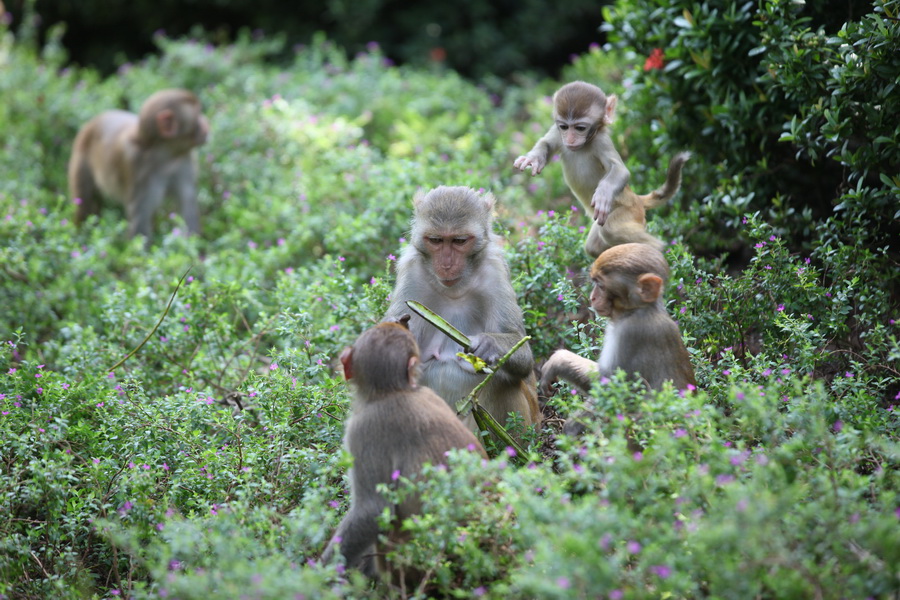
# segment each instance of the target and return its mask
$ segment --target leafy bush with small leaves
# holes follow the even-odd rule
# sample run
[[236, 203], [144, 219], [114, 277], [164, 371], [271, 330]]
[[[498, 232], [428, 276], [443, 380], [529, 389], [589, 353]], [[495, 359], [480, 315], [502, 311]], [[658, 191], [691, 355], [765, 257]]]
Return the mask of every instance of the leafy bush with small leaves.
[[[653, 392], [618, 372], [583, 395], [564, 386], [545, 402], [543, 426], [524, 435], [524, 455], [486, 438], [490, 461], [462, 452], [384, 494], [421, 493], [426, 511], [403, 524], [411, 539], [391, 549], [394, 563], [426, 572], [423, 586], [398, 591], [317, 559], [348, 506], [350, 456], [340, 446], [350, 397], [335, 357], [384, 314], [393, 284], [393, 265], [407, 239], [413, 192], [441, 184], [483, 187], [498, 196], [496, 222], [537, 362], [562, 347], [595, 359], [603, 343], [606, 320], [590, 312], [583, 240], [590, 221], [571, 196], [556, 161], [534, 180], [511, 165], [549, 127], [549, 97], [560, 81], [473, 84], [451, 73], [391, 66], [375, 44], [351, 60], [326, 38], [293, 52], [289, 68], [267, 59], [286, 52], [280, 39], [256, 36], [225, 46], [159, 37], [162, 54], [103, 78], [89, 69], [65, 69], [57, 31], [42, 49], [12, 35], [0, 19], [0, 170], [11, 175], [0, 181], [0, 592], [2, 598], [470, 598], [892, 598], [900, 587], [900, 456], [900, 330], [888, 214], [893, 123], [864, 98], [878, 97], [887, 111], [896, 0], [878, 1], [873, 12], [848, 23], [797, 20], [786, 3], [726, 7], [620, 0], [614, 12], [620, 51], [588, 49], [566, 71], [624, 97], [613, 134], [640, 192], [660, 185], [667, 155], [686, 146], [694, 150], [679, 201], [649, 214], [648, 228], [665, 241], [671, 275], [664, 302], [681, 329], [699, 382], [695, 389]], [[212, 137], [199, 153], [204, 236], [185, 237], [181, 217], [162, 211], [150, 244], [128, 239], [121, 208], [111, 204], [78, 230], [64, 180], [69, 145], [80, 124], [104, 107], [136, 108], [154, 89], [177, 86], [196, 88], [212, 124]], [[847, 167], [842, 212], [824, 217], [795, 210], [788, 181], [757, 176], [787, 153], [797, 161], [841, 160]], [[561, 421], [587, 407], [596, 415], [581, 439], [561, 435]], [[679, 130], [681, 116], [718, 132], [698, 148]], [[751, 78], [777, 105], [757, 113], [759, 98], [741, 91]], [[772, 109], [780, 120], [754, 131], [748, 122]], [[820, 103], [808, 102], [816, 85], [832, 90]], [[759, 66], [763, 60], [779, 65], [777, 81]]]
[[[896, 248], [884, 249], [897, 236], [898, 136], [896, 88], [900, 66], [894, 59], [900, 49], [900, 1], [803, 3], [784, 0], [742, 3], [624, 0], [607, 9], [605, 26], [613, 45], [635, 61], [625, 80], [624, 104], [637, 113], [631, 130], [633, 164], [655, 164], [658, 155], [668, 156], [685, 147], [695, 152], [685, 180], [685, 193], [703, 198], [705, 223], [738, 228], [743, 211], [758, 211], [782, 231], [790, 229], [809, 250], [823, 240], [871, 248], [885, 254], [884, 265], [897, 265]], [[700, 233], [695, 247], [736, 249], [738, 245]], [[694, 214], [675, 216], [674, 230], [688, 231], [697, 221]], [[899, 278], [890, 275], [888, 284], [896, 291]], [[846, 14], [863, 15], [857, 20], [846, 20]]]

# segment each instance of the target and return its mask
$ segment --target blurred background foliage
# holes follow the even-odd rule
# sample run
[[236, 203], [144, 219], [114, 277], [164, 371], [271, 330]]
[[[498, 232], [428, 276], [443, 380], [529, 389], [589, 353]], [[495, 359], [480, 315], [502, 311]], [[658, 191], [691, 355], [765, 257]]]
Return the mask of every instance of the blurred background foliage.
[[136, 1], [82, 0], [4, 0], [16, 23], [29, 5], [40, 15], [39, 27], [42, 37], [50, 25], [62, 22], [67, 25], [61, 41], [75, 63], [109, 72], [124, 62], [139, 59], [156, 49], [152, 40], [158, 31], [175, 38], [196, 32], [199, 26], [215, 44], [231, 42], [245, 29], [260, 35], [284, 34], [288, 49], [297, 44], [308, 44], [317, 32], [322, 32], [351, 55], [364, 50], [371, 41], [379, 42], [387, 57], [401, 64], [446, 66], [466, 76], [509, 75], [522, 70], [554, 75], [572, 56], [597, 41], [603, 3], [590, 0], [570, 0], [555, 4], [537, 0], [465, 0], [431, 3], [396, 0], [333, 0], [286, 2], [279, 0], [179, 0]]

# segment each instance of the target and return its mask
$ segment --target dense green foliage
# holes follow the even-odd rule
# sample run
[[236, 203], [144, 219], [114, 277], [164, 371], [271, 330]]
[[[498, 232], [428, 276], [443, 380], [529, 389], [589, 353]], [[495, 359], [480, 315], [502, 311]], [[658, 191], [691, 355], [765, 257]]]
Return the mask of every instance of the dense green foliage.
[[[346, 508], [348, 457], [339, 448], [350, 395], [334, 364], [339, 351], [383, 314], [416, 189], [445, 184], [488, 188], [499, 198], [498, 222], [535, 354], [540, 360], [562, 345], [592, 358], [602, 342], [603, 320], [589, 314], [581, 246], [588, 218], [576, 208], [555, 163], [535, 179], [514, 171], [511, 162], [547, 129], [553, 80], [489, 90], [450, 73], [391, 66], [376, 45], [351, 60], [324, 38], [296, 51], [290, 64], [275, 68], [264, 59], [285, 50], [277, 39], [248, 39], [226, 46], [159, 37], [162, 54], [104, 79], [89, 69], [67, 69], [57, 33], [41, 48], [0, 26], [0, 365], [0, 598], [375, 598], [391, 593], [315, 560]], [[523, 466], [494, 444], [490, 462], [454, 454], [454, 470], [430, 469], [415, 486], [425, 494], [427, 514], [405, 524], [414, 535], [395, 559], [428, 570], [431, 583], [408, 596], [512, 598], [896, 598], [900, 590], [900, 359], [895, 228], [897, 216], [897, 94], [900, 0], [878, 0], [874, 12], [840, 23], [792, 17], [793, 3], [770, 1], [718, 10], [718, 3], [620, 0], [608, 19], [618, 50], [593, 48], [569, 66], [565, 77], [590, 79], [623, 99], [613, 136], [641, 193], [659, 185], [667, 158], [681, 147], [694, 151], [679, 199], [650, 215], [649, 229], [669, 242], [668, 308], [680, 324], [697, 374], [698, 390], [663, 390], [648, 397], [622, 378], [599, 381], [589, 399], [562, 390], [546, 405], [544, 429], [533, 434]], [[178, 215], [161, 215], [150, 250], [126, 238], [121, 208], [111, 205], [79, 231], [64, 188], [69, 146], [79, 125], [104, 107], [134, 108], [160, 87], [189, 87], [200, 95], [214, 132], [200, 152], [203, 237], [186, 238]], [[559, 436], [560, 420], [590, 400], [601, 418], [582, 440]], [[813, 180], [838, 177], [838, 194], [817, 208], [787, 172]], [[664, 48], [664, 68], [643, 67], [655, 47]]]

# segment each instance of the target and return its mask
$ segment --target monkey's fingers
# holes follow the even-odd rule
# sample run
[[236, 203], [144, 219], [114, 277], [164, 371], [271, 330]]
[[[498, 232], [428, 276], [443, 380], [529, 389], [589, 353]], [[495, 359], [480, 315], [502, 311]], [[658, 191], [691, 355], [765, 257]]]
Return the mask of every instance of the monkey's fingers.
[[522, 171], [524, 171], [531, 167], [531, 174], [534, 176], [540, 173], [543, 167], [538, 160], [524, 156], [520, 156], [514, 163], [515, 167]]
[[537, 392], [540, 398], [549, 399], [555, 394], [554, 384], [557, 382], [557, 378], [553, 375], [549, 375], [545, 373], [541, 377], [537, 386]]
[[599, 226], [603, 226], [608, 218], [608, 210], [598, 205], [594, 207], [594, 212], [593, 216], [595, 220]]

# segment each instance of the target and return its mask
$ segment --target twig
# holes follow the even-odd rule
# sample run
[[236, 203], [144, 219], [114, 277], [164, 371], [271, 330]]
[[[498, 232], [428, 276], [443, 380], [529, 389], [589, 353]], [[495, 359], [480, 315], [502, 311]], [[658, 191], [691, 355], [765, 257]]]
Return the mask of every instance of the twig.
[[173, 291], [165, 310], [154, 327], [139, 345], [136, 347], [117, 363], [109, 369], [109, 373], [113, 371], [124, 363], [128, 359], [140, 350], [145, 343], [153, 336], [164, 319], [166, 317], [179, 289], [185, 278], [193, 267], [193, 264], [184, 273]]

